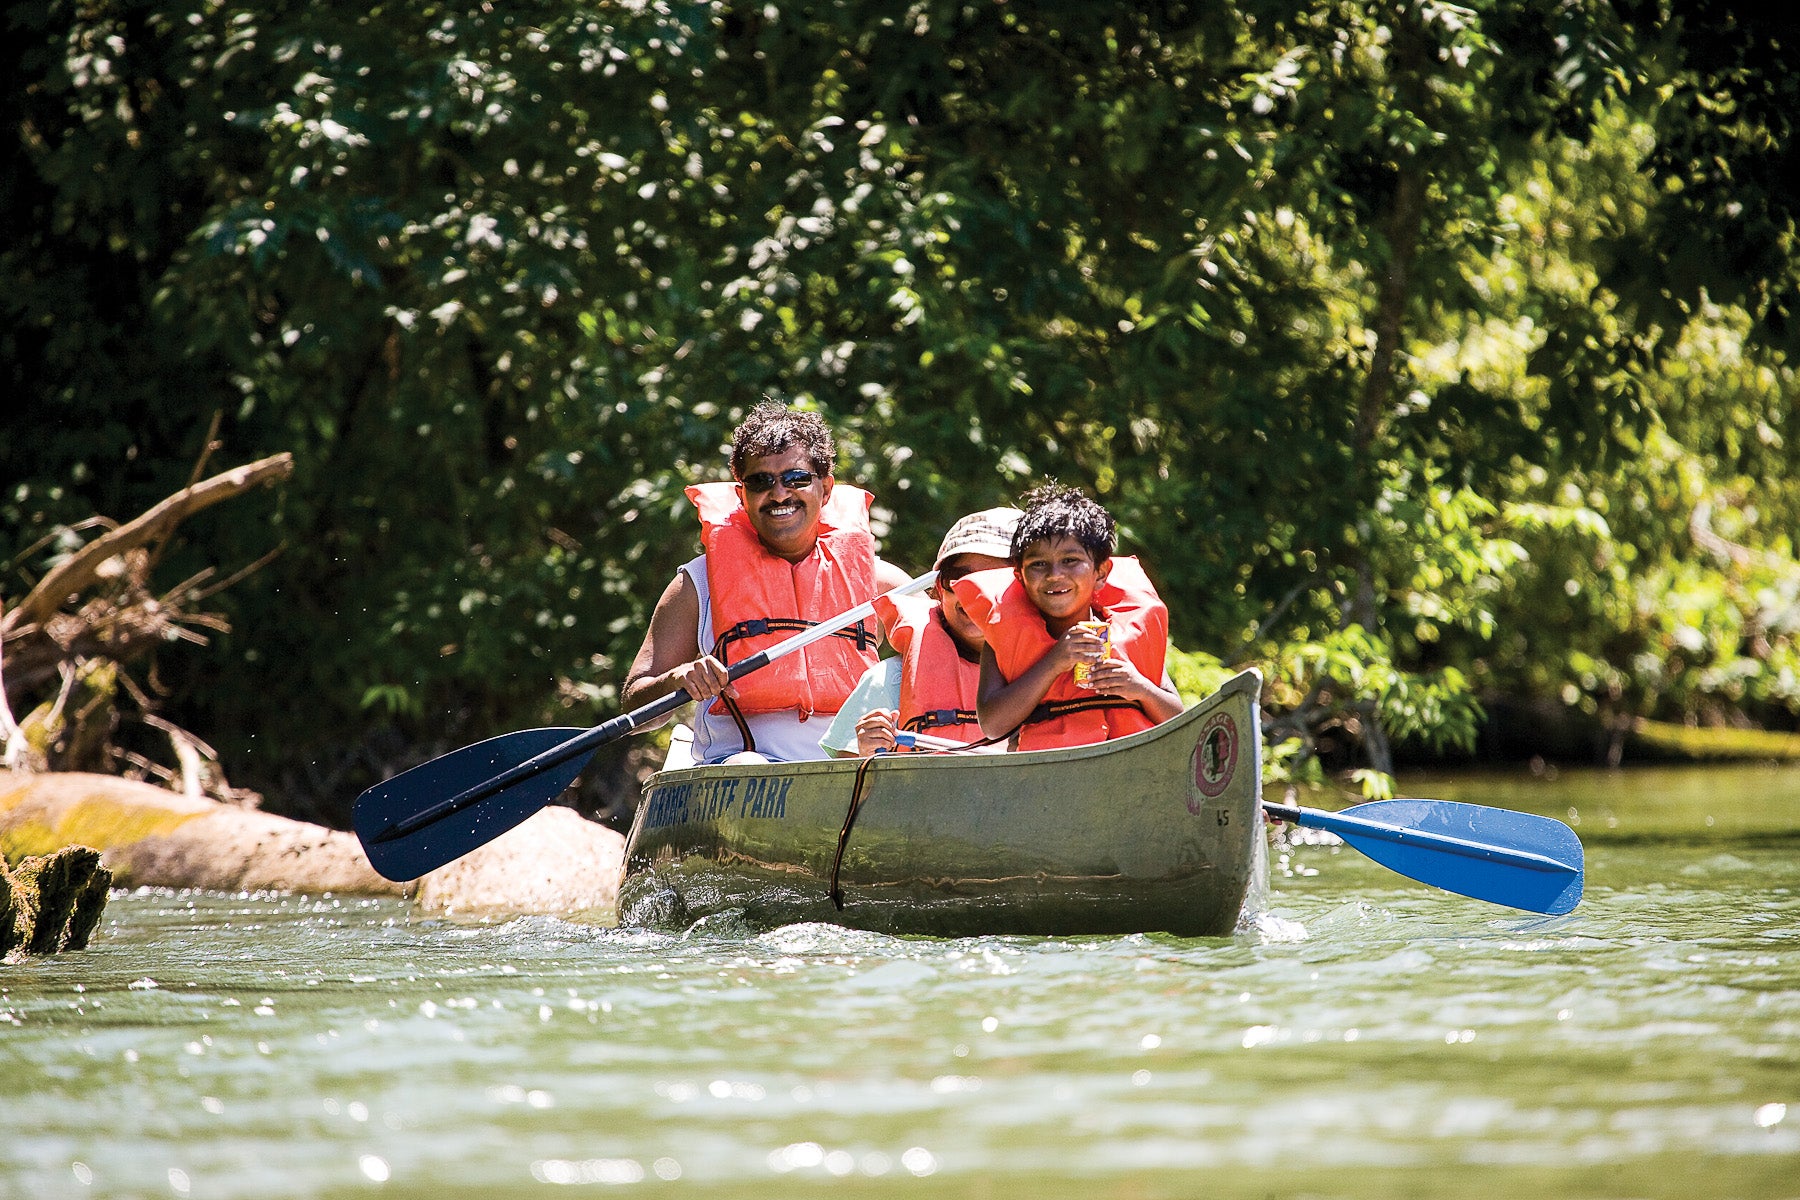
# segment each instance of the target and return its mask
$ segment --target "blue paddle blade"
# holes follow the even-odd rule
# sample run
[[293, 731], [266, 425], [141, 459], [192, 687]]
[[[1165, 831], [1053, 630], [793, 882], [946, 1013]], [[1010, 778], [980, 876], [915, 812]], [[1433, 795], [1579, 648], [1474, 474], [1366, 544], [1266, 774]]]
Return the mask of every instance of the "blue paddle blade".
[[1557, 915], [1574, 910], [1582, 895], [1584, 859], [1582, 844], [1569, 826], [1553, 819], [1510, 810], [1431, 799], [1399, 799], [1362, 804], [1335, 814], [1316, 810], [1269, 804], [1272, 814], [1304, 826], [1328, 829], [1369, 857], [1395, 871], [1444, 890], [1528, 911]]
[[1575, 909], [1583, 891], [1584, 850], [1574, 830], [1559, 820], [1505, 809], [1432, 799], [1396, 799], [1355, 805], [1341, 815], [1473, 844], [1486, 852], [1465, 852], [1421, 839], [1416, 843], [1367, 837], [1340, 829], [1340, 835], [1374, 860], [1430, 885], [1472, 897], [1533, 912], [1558, 915]]
[[463, 808], [431, 819], [420, 828], [405, 832], [405, 824], [431, 811], [434, 807], [588, 731], [580, 728], [537, 728], [496, 737], [444, 755], [395, 776], [365, 791], [354, 805], [353, 826], [374, 869], [394, 882], [416, 879], [498, 837], [556, 799], [576, 779], [593, 754], [591, 750], [516, 783]]

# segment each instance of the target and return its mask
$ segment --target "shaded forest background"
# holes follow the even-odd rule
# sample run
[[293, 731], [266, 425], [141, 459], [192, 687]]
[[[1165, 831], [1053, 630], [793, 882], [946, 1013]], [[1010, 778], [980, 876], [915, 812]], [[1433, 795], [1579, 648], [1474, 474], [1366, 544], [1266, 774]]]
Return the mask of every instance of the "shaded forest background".
[[[394, 770], [464, 743], [534, 724], [590, 724], [618, 711], [618, 685], [662, 585], [698, 545], [684, 484], [725, 476], [728, 431], [764, 395], [820, 409], [840, 435], [839, 477], [872, 489], [885, 555], [917, 571], [951, 520], [1053, 477], [1096, 494], [1170, 600], [1186, 693], [1243, 664], [1265, 670], [1273, 772], [1355, 772], [1372, 789], [1405, 756], [1532, 752], [1619, 759], [1635, 719], [1792, 731], [1800, 708], [1800, 488], [1795, 469], [1797, 19], [1756, 5], [1535, 0], [1464, 4], [999, 2], [342, 4], [105, 1], [6, 5], [0, 348], [10, 398], [0, 419], [0, 601], [12, 608], [61, 561], [207, 472], [289, 453], [291, 477], [197, 514], [107, 577], [167, 617], [99, 686], [105, 641], [69, 649], [58, 675], [5, 679], [11, 712], [72, 726], [86, 687], [108, 735], [97, 764], [51, 729], [50, 763], [152, 773], [171, 756], [168, 725], [195, 733], [231, 785], [266, 793], [271, 809], [342, 825], [356, 792]], [[615, 748], [595, 787], [615, 809], [655, 747]]]

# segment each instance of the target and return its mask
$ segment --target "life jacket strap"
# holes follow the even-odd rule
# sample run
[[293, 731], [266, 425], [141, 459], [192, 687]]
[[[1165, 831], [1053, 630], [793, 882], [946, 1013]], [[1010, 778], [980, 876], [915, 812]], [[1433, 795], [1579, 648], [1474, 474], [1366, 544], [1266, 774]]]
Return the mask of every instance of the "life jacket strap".
[[979, 723], [978, 713], [973, 710], [951, 709], [938, 709], [921, 713], [905, 721], [902, 726], [907, 731], [918, 733], [932, 729]]
[[1054, 719], [1070, 713], [1095, 710], [1139, 707], [1136, 702], [1112, 695], [1097, 695], [1093, 697], [1070, 700], [1044, 702], [1034, 708], [1023, 724], [1034, 724]]
[[[773, 633], [800, 633], [812, 628], [818, 623], [798, 618], [754, 618], [741, 621], [719, 634], [714, 647], [715, 657], [732, 642]], [[860, 622], [855, 626], [835, 631], [830, 635], [854, 642], [860, 650], [867, 652], [878, 648], [878, 637]]]

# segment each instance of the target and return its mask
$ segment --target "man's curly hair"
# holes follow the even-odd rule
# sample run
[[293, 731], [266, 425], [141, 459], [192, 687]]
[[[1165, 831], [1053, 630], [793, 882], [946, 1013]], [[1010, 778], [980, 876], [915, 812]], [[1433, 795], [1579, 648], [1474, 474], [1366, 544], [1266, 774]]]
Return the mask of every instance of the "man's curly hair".
[[818, 413], [792, 409], [777, 401], [767, 399], [758, 403], [733, 433], [730, 464], [733, 477], [741, 480], [745, 463], [750, 459], [780, 454], [796, 444], [806, 449], [814, 474], [829, 476], [834, 473], [835, 443], [831, 433]]
[[1116, 524], [1107, 510], [1076, 487], [1061, 485], [1052, 480], [1031, 490], [1019, 502], [1025, 514], [1018, 524], [1011, 543], [1010, 562], [1017, 567], [1032, 544], [1064, 537], [1071, 537], [1086, 548], [1097, 566], [1111, 558], [1116, 550]]

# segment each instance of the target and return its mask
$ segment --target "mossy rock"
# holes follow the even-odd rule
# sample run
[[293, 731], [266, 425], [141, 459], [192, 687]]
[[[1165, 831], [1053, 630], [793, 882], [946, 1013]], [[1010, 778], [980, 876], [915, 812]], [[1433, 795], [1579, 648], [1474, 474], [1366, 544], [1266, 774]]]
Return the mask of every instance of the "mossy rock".
[[86, 948], [105, 908], [113, 873], [101, 864], [99, 852], [87, 846], [67, 846], [47, 855], [29, 856], [11, 868], [0, 863], [0, 958], [13, 953], [49, 954]]

